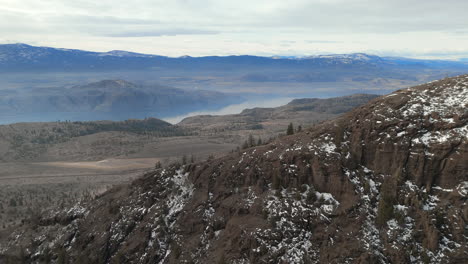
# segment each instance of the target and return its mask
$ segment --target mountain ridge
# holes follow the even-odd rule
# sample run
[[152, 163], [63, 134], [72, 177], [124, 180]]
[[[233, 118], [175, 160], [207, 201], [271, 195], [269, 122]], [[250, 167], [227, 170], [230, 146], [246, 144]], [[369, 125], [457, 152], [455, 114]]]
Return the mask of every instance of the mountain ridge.
[[[449, 61], [458, 62], [455, 60], [433, 59], [421, 59], [398, 56], [380, 56], [363, 52], [343, 53], [331, 53], [314, 55], [292, 56], [281, 56], [277, 55], [269, 56], [264, 56], [247, 54], [231, 55], [216, 55], [194, 56], [189, 55], [175, 56], [174, 57], [156, 54], [142, 53], [123, 50], [113, 50], [100, 52], [98, 51], [89, 51], [81, 49], [58, 48], [45, 46], [36, 46], [23, 43], [11, 43], [9, 44], [0, 44], [0, 47], [10, 47], [16, 49], [29, 49], [31, 48], [36, 49], [53, 50], [73, 52], [82, 52], [91, 53], [100, 56], [109, 56], [124, 57], [128, 56], [143, 57], [159, 57], [172, 58], [191, 59], [209, 57], [249, 57], [270, 58], [296, 60], [302, 60], [322, 58], [332, 58], [355, 59], [365, 60], [380, 59], [394, 59], [420, 61]], [[462, 58], [459, 60], [466, 60], [466, 58]]]
[[[33, 46], [21, 43], [16, 44], [0, 44], [0, 67], [6, 71], [19, 71], [22, 67], [26, 70], [40, 70], [40, 67], [50, 67], [64, 70], [79, 69], [94, 69], [97, 67], [104, 69], [112, 69], [116, 67], [137, 68], [157, 67], [159, 65], [163, 65], [166, 67], [174, 67], [181, 66], [179, 62], [205, 63], [219, 63], [223, 64], [230, 63], [236, 64], [255, 63], [262, 64], [266, 63], [274, 65], [280, 64], [295, 67], [302, 64], [310, 65], [319, 64], [340, 65], [345, 66], [351, 64], [374, 65], [386, 65], [390, 66], [395, 65], [405, 66], [410, 65], [420, 65], [433, 66], [439, 62], [451, 66], [468, 66], [462, 61], [431, 60], [385, 57], [360, 53], [319, 55], [296, 57], [266, 57], [251, 55], [204, 56], [198, 57], [185, 56], [179, 57], [172, 57], [117, 50], [102, 52], [97, 52], [74, 49], [68, 49]], [[108, 57], [109, 61], [102, 61]], [[121, 64], [125, 61], [127, 65]]]

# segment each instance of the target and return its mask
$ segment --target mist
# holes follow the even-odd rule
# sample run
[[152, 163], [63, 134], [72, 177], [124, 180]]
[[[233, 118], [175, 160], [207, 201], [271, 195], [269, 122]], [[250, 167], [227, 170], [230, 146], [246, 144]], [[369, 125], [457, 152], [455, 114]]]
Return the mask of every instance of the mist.
[[208, 111], [198, 111], [192, 112], [182, 115], [175, 116], [166, 118], [163, 118], [163, 120], [172, 124], [176, 124], [180, 122], [184, 119], [188, 117], [200, 115], [219, 115], [238, 114], [242, 112], [242, 111], [246, 109], [259, 107], [260, 108], [276, 107], [284, 105], [296, 98], [292, 97], [287, 97], [285, 98], [277, 98], [266, 100], [258, 100], [248, 101], [238, 104], [233, 104], [225, 107], [218, 110]]

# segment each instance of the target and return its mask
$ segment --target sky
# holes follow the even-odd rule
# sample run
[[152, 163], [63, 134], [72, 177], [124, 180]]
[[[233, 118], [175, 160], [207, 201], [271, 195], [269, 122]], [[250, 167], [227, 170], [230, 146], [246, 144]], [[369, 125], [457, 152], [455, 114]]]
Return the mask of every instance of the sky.
[[39, 46], [80, 49], [95, 51], [124, 50], [143, 53], [173, 56], [239, 55], [244, 54], [264, 56], [295, 56], [363, 52], [383, 56], [400, 56], [418, 58], [456, 59], [468, 57], [468, 1], [460, 0], [254, 0], [111, 0], [0, 0], [0, 43], [23, 43]]

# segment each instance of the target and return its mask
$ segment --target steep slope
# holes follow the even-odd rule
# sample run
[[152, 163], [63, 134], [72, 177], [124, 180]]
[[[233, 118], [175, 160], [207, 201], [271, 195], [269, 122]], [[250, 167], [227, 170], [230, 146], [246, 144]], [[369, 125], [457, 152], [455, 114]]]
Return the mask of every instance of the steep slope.
[[468, 75], [447, 79], [403, 90], [376, 99], [335, 120], [327, 122], [295, 135], [281, 138], [270, 144], [202, 163], [178, 167], [174, 166], [146, 174], [130, 186], [116, 188], [89, 204], [79, 205], [69, 210], [49, 213], [27, 225], [34, 228], [21, 228], [13, 233], [10, 240], [2, 244], [0, 254], [11, 261], [51, 260], [55, 262], [92, 263], [412, 263], [463, 263], [467, 260], [466, 225], [468, 218], [467, 196], [468, 192]]

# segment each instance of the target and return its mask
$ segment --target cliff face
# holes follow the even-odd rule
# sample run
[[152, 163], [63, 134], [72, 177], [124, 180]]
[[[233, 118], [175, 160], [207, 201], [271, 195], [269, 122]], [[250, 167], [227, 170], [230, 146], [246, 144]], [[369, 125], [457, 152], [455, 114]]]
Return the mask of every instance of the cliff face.
[[131, 185], [116, 188], [87, 204], [77, 206], [67, 211], [51, 212], [15, 232], [0, 248], [4, 260], [17, 261], [21, 258], [29, 262], [49, 259], [53, 262], [92, 263], [410, 263], [464, 263], [468, 257], [466, 235], [468, 180], [468, 76], [459, 76], [399, 91], [376, 99], [335, 120], [324, 123], [292, 136], [282, 138], [270, 144], [202, 163], [163, 169], [146, 174]]

